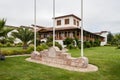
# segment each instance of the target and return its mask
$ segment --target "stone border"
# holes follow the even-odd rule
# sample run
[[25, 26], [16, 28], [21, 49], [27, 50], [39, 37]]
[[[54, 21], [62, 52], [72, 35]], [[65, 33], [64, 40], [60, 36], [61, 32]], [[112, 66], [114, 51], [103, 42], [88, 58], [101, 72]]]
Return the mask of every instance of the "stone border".
[[89, 63], [87, 68], [77, 68], [69, 66], [56, 64], [51, 63], [47, 63], [39, 60], [34, 60], [30, 58], [25, 59], [30, 62], [32, 62], [42, 64], [53, 67], [64, 69], [71, 71], [84, 72], [93, 72], [98, 71], [98, 67], [91, 64], [90, 65]]

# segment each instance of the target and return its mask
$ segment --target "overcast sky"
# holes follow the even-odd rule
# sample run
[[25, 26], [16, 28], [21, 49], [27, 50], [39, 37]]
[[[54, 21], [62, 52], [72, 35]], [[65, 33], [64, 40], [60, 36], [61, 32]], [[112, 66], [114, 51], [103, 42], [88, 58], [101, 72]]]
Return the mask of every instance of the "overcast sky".
[[[110, 31], [113, 33], [120, 32], [120, 0], [84, 0], [84, 28], [89, 31], [94, 32], [105, 31]], [[28, 26], [32, 24], [33, 24], [33, 11], [34, 7], [33, 2], [35, 0], [0, 0], [0, 18], [4, 18], [7, 19], [7, 25], [19, 26], [24, 25], [24, 26]], [[52, 0], [37, 0], [37, 24], [43, 26], [52, 26]], [[70, 14], [74, 14], [79, 17], [80, 17], [81, 13], [81, 4], [81, 0], [56, 0], [56, 16], [60, 16]]]

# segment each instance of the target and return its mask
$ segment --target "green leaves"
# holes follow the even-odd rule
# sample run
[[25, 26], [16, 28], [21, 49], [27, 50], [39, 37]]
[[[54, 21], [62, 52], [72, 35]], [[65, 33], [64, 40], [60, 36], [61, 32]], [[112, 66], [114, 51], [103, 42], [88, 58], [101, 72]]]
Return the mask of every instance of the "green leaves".
[[34, 36], [33, 32], [31, 32], [33, 31], [27, 28], [18, 28], [16, 32], [12, 32], [12, 36], [14, 36], [16, 38], [20, 39], [23, 43], [23, 47], [26, 48], [28, 44], [32, 39], [33, 41]]

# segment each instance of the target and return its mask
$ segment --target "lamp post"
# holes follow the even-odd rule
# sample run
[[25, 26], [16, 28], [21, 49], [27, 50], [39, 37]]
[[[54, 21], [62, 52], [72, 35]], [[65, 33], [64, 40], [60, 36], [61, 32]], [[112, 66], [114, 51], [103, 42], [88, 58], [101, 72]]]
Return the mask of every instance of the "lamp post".
[[83, 0], [81, 0], [81, 57], [85, 56], [84, 55], [83, 46], [84, 46], [83, 41]]
[[34, 0], [34, 51], [36, 51], [36, 0]]
[[55, 47], [55, 0], [53, 0], [53, 47]]

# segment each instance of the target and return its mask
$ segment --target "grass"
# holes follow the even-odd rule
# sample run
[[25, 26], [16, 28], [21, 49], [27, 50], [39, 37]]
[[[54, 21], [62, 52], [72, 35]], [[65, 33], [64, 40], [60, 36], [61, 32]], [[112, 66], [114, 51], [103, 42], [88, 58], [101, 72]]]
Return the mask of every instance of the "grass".
[[[95, 72], [90, 72], [86, 73], [78, 72], [68, 71], [63, 69], [55, 68], [47, 66], [40, 64], [33, 63], [25, 61], [25, 59], [28, 57], [20, 57], [8, 58], [4, 61], [0, 61], [0, 80], [120, 80], [120, 75], [119, 77], [120, 71], [120, 50], [119, 50], [114, 47], [98, 47], [94, 48], [91, 48], [87, 49], [86, 48], [84, 52], [85, 56], [89, 58], [90, 63], [97, 65], [99, 67], [99, 71]], [[70, 52], [72, 56], [77, 57], [80, 55], [80, 51], [78, 49], [75, 49], [67, 51]]]

